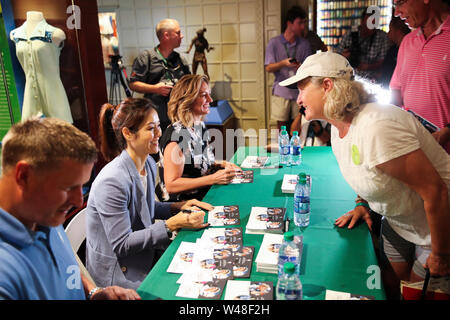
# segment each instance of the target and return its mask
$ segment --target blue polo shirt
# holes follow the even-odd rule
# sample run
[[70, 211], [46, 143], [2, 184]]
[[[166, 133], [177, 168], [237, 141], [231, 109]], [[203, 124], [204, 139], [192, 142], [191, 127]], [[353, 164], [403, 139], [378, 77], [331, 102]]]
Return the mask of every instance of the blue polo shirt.
[[53, 299], [64, 300], [82, 300], [86, 299], [81, 279], [80, 270], [69, 241], [62, 226], [54, 227], [39, 227], [37, 231], [32, 231], [26, 227], [16, 218], [0, 208], [0, 299], [29, 300], [36, 300], [40, 299], [49, 300]]

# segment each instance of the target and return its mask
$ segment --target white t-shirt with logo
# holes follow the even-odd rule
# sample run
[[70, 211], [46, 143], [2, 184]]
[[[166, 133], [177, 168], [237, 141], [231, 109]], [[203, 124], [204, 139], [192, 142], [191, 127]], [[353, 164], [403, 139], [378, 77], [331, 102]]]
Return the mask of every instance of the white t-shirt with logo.
[[[446, 184], [450, 187], [450, 157], [425, 128], [409, 113], [393, 105], [382, 105], [374, 103], [364, 105], [361, 110], [354, 118], [346, 136], [341, 139], [336, 128], [332, 127], [331, 134], [332, 148], [343, 176], [356, 193], [369, 202], [370, 208], [374, 211], [386, 217], [392, 228], [405, 239], [418, 245], [431, 245], [431, 237], [424, 207], [424, 203], [419, 194], [397, 179], [382, 172], [376, 166], [421, 148]], [[422, 174], [418, 170], [416, 174]]]

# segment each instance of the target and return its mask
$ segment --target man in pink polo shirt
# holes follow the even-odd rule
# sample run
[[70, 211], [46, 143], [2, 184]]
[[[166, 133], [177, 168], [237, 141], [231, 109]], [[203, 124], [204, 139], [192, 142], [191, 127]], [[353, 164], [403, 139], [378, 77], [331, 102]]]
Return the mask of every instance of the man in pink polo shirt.
[[440, 130], [432, 134], [440, 144], [450, 153], [450, 36], [450, 21], [448, 0], [394, 0], [395, 16], [400, 16], [410, 28], [415, 30], [404, 37], [399, 49], [396, 67], [390, 83], [390, 87], [393, 94], [395, 104], [411, 110], [438, 126]]

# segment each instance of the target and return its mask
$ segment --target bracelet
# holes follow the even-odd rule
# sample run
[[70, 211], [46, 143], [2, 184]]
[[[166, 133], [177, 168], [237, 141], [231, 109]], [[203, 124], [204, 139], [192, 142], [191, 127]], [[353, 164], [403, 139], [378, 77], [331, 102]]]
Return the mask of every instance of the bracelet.
[[164, 222], [165, 229], [167, 233], [168, 238], [171, 239], [173, 235], [173, 233], [169, 228], [167, 225], [167, 221], [165, 219]]
[[96, 287], [92, 289], [91, 289], [88, 294], [88, 300], [91, 300], [93, 295], [98, 291], [100, 291], [104, 289], [100, 287]]
[[355, 203], [363, 202], [367, 203], [367, 201], [363, 199], [363, 198], [358, 195], [357, 196], [355, 200]]
[[356, 202], [355, 208], [359, 206], [363, 206], [370, 210], [370, 207], [368, 203], [366, 202], [358, 202], [357, 204]]

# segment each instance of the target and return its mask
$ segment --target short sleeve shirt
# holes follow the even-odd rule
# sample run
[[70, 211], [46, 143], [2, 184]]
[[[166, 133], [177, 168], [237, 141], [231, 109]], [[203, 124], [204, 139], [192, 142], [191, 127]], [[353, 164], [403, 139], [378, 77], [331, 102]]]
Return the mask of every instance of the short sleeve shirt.
[[[130, 82], [138, 81], [153, 85], [162, 82], [174, 84], [183, 76], [190, 73], [188, 62], [175, 51], [170, 54], [165, 61], [161, 55], [154, 48], [142, 52], [134, 61], [130, 78]], [[158, 112], [159, 116], [163, 115], [165, 117], [160, 121], [170, 122], [167, 115], [167, 104], [169, 100], [169, 97], [148, 93], [143, 96], [149, 99], [155, 104], [158, 109], [161, 108], [164, 112]]]
[[[376, 29], [374, 35], [364, 38], [360, 36], [359, 30], [357, 39], [358, 39], [360, 54], [360, 63], [372, 64], [384, 59], [391, 45], [386, 33], [382, 30]], [[338, 53], [342, 53], [346, 49], [352, 47], [352, 32], [348, 31], [343, 38], [339, 44], [336, 50]], [[355, 69], [356, 73], [360, 76], [366, 78], [375, 78], [375, 72], [368, 70], [361, 70]]]
[[81, 280], [81, 273], [69, 241], [62, 226], [54, 227], [38, 227], [37, 231], [32, 231], [26, 227], [16, 218], [0, 208], [0, 299], [27, 300], [86, 300], [84, 289]]
[[[391, 89], [400, 90], [403, 101], [404, 107], [412, 110], [429, 121], [442, 128], [450, 122], [450, 15], [439, 28], [431, 35], [426, 40], [420, 27], [404, 37], [400, 46], [397, 59], [397, 64], [393, 75], [390, 84]], [[450, 152], [450, 142], [446, 146], [447, 152]]]
[[[361, 59], [361, 63], [367, 63], [371, 64], [384, 59], [391, 45], [388, 38], [386, 33], [382, 30], [376, 29], [374, 35], [362, 39], [358, 30], [358, 40], [360, 47]], [[339, 44], [336, 51], [341, 54], [345, 49], [352, 47], [352, 32], [348, 31], [343, 38]]]
[[344, 138], [340, 138], [336, 128], [332, 126], [332, 148], [344, 177], [355, 192], [369, 202], [370, 208], [376, 212], [386, 217], [394, 230], [405, 239], [419, 245], [431, 245], [431, 238], [423, 201], [417, 193], [398, 180], [380, 171], [376, 166], [414, 151], [420, 148], [424, 152], [446, 184], [450, 187], [450, 157], [439, 145], [431, 135], [411, 114], [395, 106], [372, 103], [363, 106], [361, 111], [355, 116], [348, 132]]
[[[160, 140], [161, 150], [163, 154], [167, 145], [171, 142], [177, 142], [183, 154], [185, 162], [182, 177], [191, 178], [196, 178], [211, 174], [215, 161], [214, 153], [210, 144], [211, 139], [208, 131], [203, 122], [191, 128], [187, 128], [179, 122], [176, 122], [167, 128]], [[180, 200], [187, 199], [187, 197], [192, 199], [198, 195], [204, 196], [209, 188], [204, 188], [201, 190], [196, 190], [187, 192], [178, 199]]]
[[[285, 39], [283, 34], [271, 39], [270, 40], [267, 46], [265, 58], [265, 65], [267, 65], [278, 62], [285, 59], [295, 57], [298, 62], [302, 63], [311, 53], [311, 48], [309, 43], [306, 39], [299, 37], [296, 38], [294, 43], [290, 43]], [[296, 70], [288, 67], [284, 67], [274, 73], [275, 77], [272, 89], [272, 94], [289, 100], [296, 100], [298, 95], [298, 89], [290, 89], [279, 85], [280, 82], [294, 75]]]

